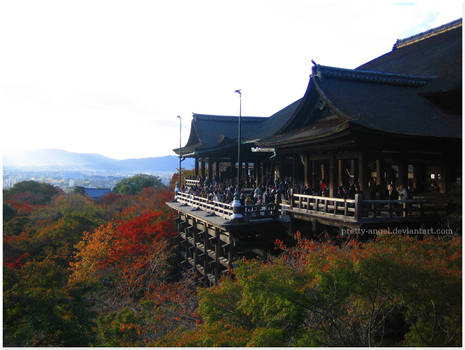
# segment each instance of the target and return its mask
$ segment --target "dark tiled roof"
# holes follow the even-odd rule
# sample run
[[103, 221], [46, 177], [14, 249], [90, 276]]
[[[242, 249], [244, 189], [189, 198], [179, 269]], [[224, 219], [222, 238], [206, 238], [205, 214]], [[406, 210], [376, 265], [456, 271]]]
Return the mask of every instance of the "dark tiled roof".
[[302, 100], [303, 99], [299, 99], [274, 114], [265, 120], [263, 124], [260, 125], [256, 132], [253, 136], [253, 138], [249, 138], [249, 142], [258, 139], [259, 139], [273, 135], [279, 131], [288, 121], [290, 117], [294, 114]]
[[[236, 147], [237, 143], [238, 125], [238, 116], [222, 116], [199, 114], [194, 114], [191, 124], [191, 132], [187, 143], [182, 149], [182, 154], [188, 154], [194, 152], [210, 152], [217, 149], [224, 149], [230, 147]], [[258, 139], [272, 135], [278, 131], [288, 120], [290, 116], [294, 113], [301, 100], [299, 99], [276, 113], [269, 117], [241, 117], [241, 134], [243, 142], [253, 142]], [[173, 150], [179, 154], [179, 149]]]
[[[304, 139], [321, 138], [354, 125], [358, 125], [368, 129], [403, 135], [437, 137], [461, 138], [461, 118], [447, 116], [423, 96], [456, 91], [462, 87], [462, 20], [457, 20], [446, 25], [396, 42], [392, 51], [360, 66], [354, 70], [315, 65], [305, 96], [267, 118], [243, 117], [243, 140], [250, 143], [270, 145], [281, 140], [296, 141], [300, 142]], [[207, 151], [225, 149], [234, 143], [237, 137], [237, 117], [200, 115], [194, 114], [189, 141], [183, 149], [183, 153], [202, 150]], [[333, 114], [339, 116], [339, 124], [330, 126], [321, 123], [325, 104]]]
[[[194, 151], [198, 152], [218, 147], [223, 147], [237, 142], [238, 128], [238, 116], [225, 116], [198, 114], [193, 113], [190, 135], [187, 143], [182, 149], [183, 154], [193, 153]], [[264, 122], [266, 118], [260, 117], [251, 117], [245, 116], [241, 118], [241, 136], [243, 140], [252, 137]], [[179, 154], [179, 149], [173, 150]]]
[[343, 72], [338, 68], [314, 66], [313, 83], [321, 95], [333, 110], [337, 110], [338, 114], [355, 123], [365, 127], [391, 133], [406, 135], [444, 137], [461, 137], [461, 120], [448, 118], [417, 92], [417, 87], [426, 85], [431, 79], [427, 77], [418, 77], [411, 75], [397, 75], [382, 73], [356, 71], [353, 76], [348, 72]]
[[423, 92], [434, 91], [443, 91], [455, 89], [461, 87], [462, 81], [462, 19], [458, 20], [434, 29], [402, 40], [398, 40], [394, 46], [392, 51], [383, 55], [356, 68], [356, 70], [366, 70], [382, 72], [431, 76], [435, 76], [438, 78], [426, 87]]

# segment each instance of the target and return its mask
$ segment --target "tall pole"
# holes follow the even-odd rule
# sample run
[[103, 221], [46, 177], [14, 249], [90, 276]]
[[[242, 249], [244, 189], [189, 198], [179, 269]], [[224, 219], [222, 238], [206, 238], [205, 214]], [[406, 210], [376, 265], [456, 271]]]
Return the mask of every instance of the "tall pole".
[[241, 170], [242, 172], [241, 159], [240, 151], [241, 147], [241, 97], [242, 99], [241, 89], [237, 89], [239, 90], [235, 90], [235, 93], [238, 93], [240, 98], [240, 107], [239, 111], [238, 128], [238, 156], [237, 154], [238, 160], [237, 179], [237, 183], [238, 191], [240, 191], [241, 183]]
[[178, 115], [177, 117], [179, 120], [180, 125], [179, 134], [179, 190], [181, 190], [181, 174], [182, 176], [181, 169], [181, 162], [182, 158], [181, 149], [182, 148], [181, 139], [182, 121], [181, 116]]

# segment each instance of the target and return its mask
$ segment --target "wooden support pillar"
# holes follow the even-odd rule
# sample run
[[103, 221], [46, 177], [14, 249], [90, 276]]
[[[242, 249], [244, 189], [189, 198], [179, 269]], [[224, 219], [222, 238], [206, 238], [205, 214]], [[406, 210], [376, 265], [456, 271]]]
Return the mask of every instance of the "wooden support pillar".
[[220, 234], [218, 229], [216, 227], [215, 230], [215, 279], [217, 284], [219, 279], [220, 269], [219, 256], [221, 251], [220, 246]]
[[236, 171], [235, 164], [235, 160], [231, 160], [230, 167], [230, 174], [231, 184], [233, 184], [235, 183]]
[[420, 163], [416, 163], [414, 166], [414, 174], [415, 188], [415, 192], [420, 193], [421, 193], [425, 192], [426, 186], [426, 167], [424, 164]]
[[337, 193], [337, 186], [336, 182], [337, 178], [337, 173], [335, 154], [331, 153], [329, 160], [329, 170], [328, 168], [329, 176], [329, 197], [335, 197]]
[[262, 176], [261, 169], [262, 166], [261, 162], [255, 162], [254, 165], [255, 174], [256, 184], [254, 184], [258, 187], [261, 183], [261, 174]]
[[197, 223], [196, 219], [192, 219], [194, 220], [193, 225], [194, 227], [192, 228], [193, 240], [193, 252], [194, 268], [196, 268], [197, 263], [198, 259], [198, 255], [197, 242], [198, 242], [197, 237], [197, 230], [196, 225], [197, 227]]
[[317, 177], [318, 171], [317, 166], [317, 162], [316, 160], [312, 160], [311, 163], [311, 190], [315, 192], [317, 188]]
[[366, 154], [363, 152], [359, 152], [358, 157], [358, 181], [361, 192], [368, 189], [367, 183], [368, 181], [368, 163], [366, 159]]
[[384, 159], [382, 158], [376, 160], [376, 184], [379, 185], [385, 185], [386, 181], [385, 182], [384, 171], [385, 173]]
[[350, 182], [353, 183], [356, 181], [357, 177], [356, 170], [355, 161], [356, 160], [352, 159], [350, 161], [350, 173], [351, 177], [350, 178]]
[[401, 158], [399, 161], [398, 165], [399, 173], [398, 172], [399, 180], [398, 178], [399, 181], [397, 185], [401, 185], [405, 188], [407, 188], [408, 184], [408, 163], [406, 158]]
[[309, 159], [308, 154], [304, 154], [303, 156], [304, 174], [304, 186], [309, 186], [310, 183], [309, 178]]
[[248, 183], [248, 177], [249, 167], [249, 163], [247, 162], [245, 162], [243, 171], [243, 175], [242, 177], [244, 182], [247, 183]]
[[208, 244], [208, 232], [207, 234], [208, 229], [205, 224], [204, 229], [204, 231], [202, 231], [203, 238], [204, 254], [203, 264], [205, 275], [206, 279], [209, 272], [208, 263], [207, 242]]
[[338, 159], [337, 162], [337, 185], [343, 185], [344, 183], [343, 178], [344, 176], [343, 161], [342, 159]]
[[209, 158], [208, 161], [208, 177], [210, 181], [210, 183], [213, 177], [213, 162], [211, 158]]
[[221, 181], [220, 176], [220, 162], [218, 159], [215, 163], [215, 180], [217, 181]]
[[442, 193], [446, 193], [448, 189], [448, 183], [449, 171], [448, 166], [446, 161], [442, 160], [440, 164], [440, 177], [438, 185], [439, 185], [439, 192]]
[[195, 176], [198, 177], [199, 175], [199, 162], [198, 158], [195, 158]]
[[292, 157], [292, 174], [291, 172], [292, 179], [292, 183], [293, 185], [296, 184], [296, 168], [297, 164], [296, 163], [297, 159], [297, 154], [294, 154]]
[[285, 158], [281, 156], [278, 161], [278, 165], [277, 169], [278, 171], [277, 177], [281, 179], [283, 179], [283, 175], [284, 163]]
[[205, 177], [205, 159], [203, 158], [201, 158], [201, 176], [203, 180]]
[[395, 182], [394, 171], [392, 164], [388, 164], [387, 166], [386, 164], [386, 175], [387, 179], [386, 179], [388, 184], [393, 183]]
[[228, 245], [227, 244], [228, 250], [228, 263], [231, 269], [232, 266], [232, 264], [234, 257], [235, 252], [234, 249], [235, 242], [233, 237], [232, 239], [231, 235], [229, 239], [230, 241]]

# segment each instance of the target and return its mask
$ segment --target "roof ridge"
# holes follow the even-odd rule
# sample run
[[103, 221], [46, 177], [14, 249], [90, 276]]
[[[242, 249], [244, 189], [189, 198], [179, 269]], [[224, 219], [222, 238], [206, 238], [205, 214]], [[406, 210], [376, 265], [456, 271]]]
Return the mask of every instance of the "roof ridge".
[[462, 26], [462, 18], [458, 19], [440, 26], [411, 36], [403, 39], [397, 39], [397, 40], [393, 47], [393, 51], [396, 49], [404, 47], [417, 42], [443, 33], [448, 31]]
[[363, 81], [381, 84], [397, 85], [404, 86], [418, 87], [426, 85], [431, 80], [436, 77], [430, 76], [425, 76], [405, 74], [362, 70], [356, 70], [336, 67], [324, 66], [316, 64], [312, 69], [312, 75], [321, 79], [324, 77], [335, 78], [347, 80]]
[[[238, 120], [236, 119], [240, 116], [217, 115], [203, 114], [193, 113], [193, 117], [196, 118], [214, 120], [226, 121], [229, 119]], [[268, 117], [247, 116], [241, 116], [241, 119], [254, 120], [258, 120], [256, 121], [268, 119], [266, 118]]]

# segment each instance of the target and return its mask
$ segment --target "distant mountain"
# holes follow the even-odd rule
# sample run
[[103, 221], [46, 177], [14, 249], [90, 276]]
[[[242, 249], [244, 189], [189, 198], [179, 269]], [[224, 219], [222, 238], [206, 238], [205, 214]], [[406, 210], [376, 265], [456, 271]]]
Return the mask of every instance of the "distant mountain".
[[[75, 153], [62, 150], [50, 149], [41, 149], [43, 150], [23, 151], [10, 152], [3, 155], [3, 166], [7, 168], [16, 168], [33, 170], [81, 171], [104, 172], [104, 173], [117, 172], [131, 173], [140, 172], [175, 172], [179, 164], [179, 158], [175, 156], [152, 157], [148, 158], [117, 160], [97, 154]], [[191, 170], [194, 166], [194, 160], [187, 158], [182, 163], [183, 168]]]

